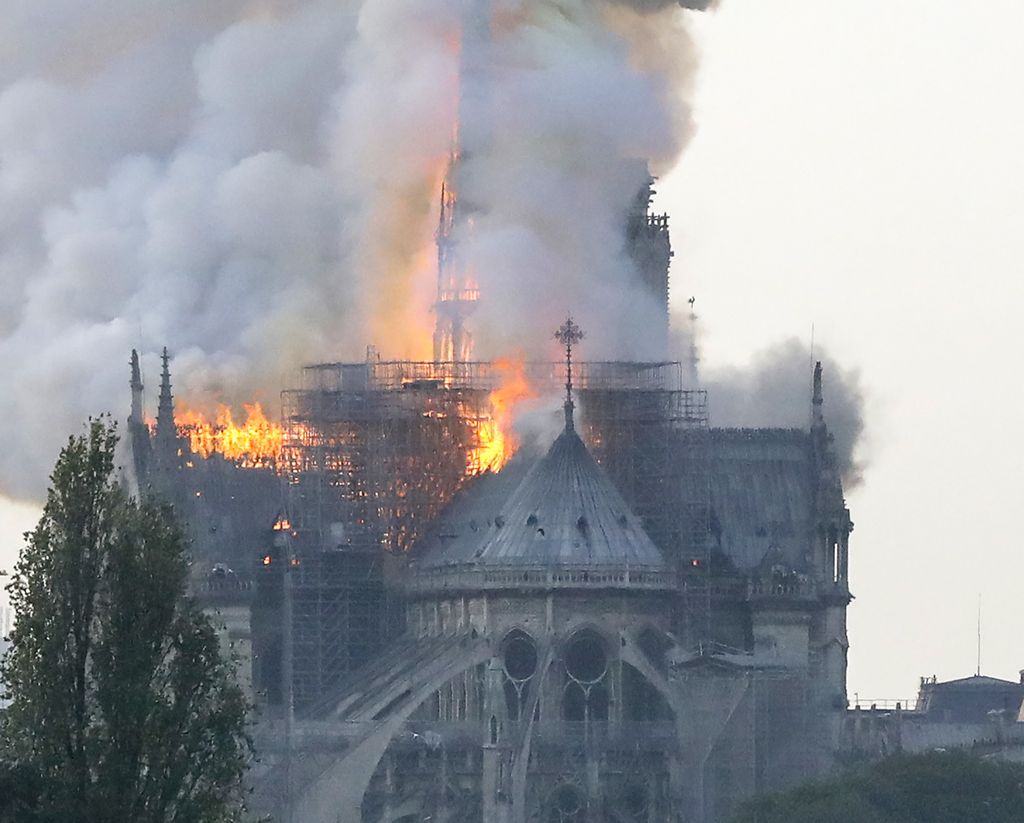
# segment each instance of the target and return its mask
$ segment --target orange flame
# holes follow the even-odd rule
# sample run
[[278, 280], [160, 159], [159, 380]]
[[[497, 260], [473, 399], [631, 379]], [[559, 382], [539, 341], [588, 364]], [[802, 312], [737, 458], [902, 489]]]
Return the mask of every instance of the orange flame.
[[180, 435], [188, 438], [191, 451], [205, 459], [216, 453], [245, 467], [266, 467], [274, 465], [281, 454], [283, 442], [283, 428], [266, 417], [260, 403], [242, 404], [247, 416], [244, 423], [235, 423], [231, 409], [223, 404], [219, 406], [213, 423], [201, 413], [190, 409], [180, 409], [176, 414], [176, 422]]
[[524, 361], [521, 357], [497, 359], [493, 365], [501, 375], [500, 385], [490, 393], [491, 417], [481, 422], [478, 431], [478, 447], [469, 454], [469, 468], [471, 474], [499, 471], [514, 455], [520, 444], [513, 429], [514, 411], [519, 403], [537, 396], [527, 380]]

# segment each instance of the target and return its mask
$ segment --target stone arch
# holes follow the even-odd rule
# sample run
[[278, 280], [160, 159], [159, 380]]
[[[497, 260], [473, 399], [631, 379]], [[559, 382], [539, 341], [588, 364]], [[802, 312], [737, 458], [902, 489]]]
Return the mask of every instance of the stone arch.
[[432, 693], [427, 695], [421, 703], [415, 707], [410, 715], [409, 720], [432, 722], [458, 722], [479, 720], [483, 719], [483, 703], [485, 688], [485, 676], [482, 663], [459, 671]]
[[655, 685], [638, 669], [626, 661], [620, 661], [622, 690], [621, 697], [623, 720], [635, 722], [674, 722], [675, 713], [672, 707]]
[[622, 637], [620, 652], [620, 662], [628, 664], [637, 670], [657, 691], [669, 706], [675, 716], [678, 716], [678, 698], [676, 694], [669, 686], [666, 673], [659, 670], [639, 646], [638, 640], [624, 633]]
[[632, 640], [658, 671], [664, 673], [667, 667], [665, 656], [667, 652], [673, 645], [673, 641], [667, 634], [652, 623], [648, 622], [638, 627], [636, 631], [632, 633]]
[[375, 720], [370, 717], [357, 719], [366, 721], [367, 732], [353, 740], [351, 745], [309, 785], [304, 789], [294, 805], [294, 818], [310, 823], [361, 823], [361, 810], [364, 793], [388, 745], [412, 713], [431, 694], [456, 675], [490, 659], [493, 653], [490, 644], [481, 638], [472, 643], [461, 643], [455, 640], [427, 666], [413, 672], [408, 680], [403, 680], [404, 692], [388, 704], [388, 715]]

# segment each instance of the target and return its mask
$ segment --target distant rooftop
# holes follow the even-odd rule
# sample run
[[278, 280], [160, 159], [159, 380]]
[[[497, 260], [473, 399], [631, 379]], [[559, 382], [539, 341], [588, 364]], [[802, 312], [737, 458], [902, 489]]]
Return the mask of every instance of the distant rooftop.
[[1020, 713], [1024, 699], [1024, 682], [1017, 682], [977, 675], [940, 683], [934, 678], [922, 678], [920, 694], [918, 700], [918, 710], [927, 715], [928, 719], [943, 722], [971, 723], [984, 722], [992, 712], [1004, 712], [1016, 717]]

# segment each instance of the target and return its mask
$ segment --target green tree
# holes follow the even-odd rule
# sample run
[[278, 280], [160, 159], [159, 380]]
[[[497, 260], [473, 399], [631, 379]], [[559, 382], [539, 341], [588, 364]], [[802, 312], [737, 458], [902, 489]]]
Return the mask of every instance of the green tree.
[[809, 784], [787, 792], [757, 798], [746, 804], [734, 818], [734, 823], [964, 823], [970, 821], [989, 823], [1020, 823], [1024, 818], [1024, 766], [981, 758], [968, 752], [953, 751], [911, 755], [897, 755], [850, 771], [827, 781]]
[[71, 438], [58, 459], [41, 521], [27, 539], [8, 586], [16, 621], [9, 650], [0, 666], [11, 703], [0, 715], [0, 744], [8, 769], [21, 769], [37, 778], [40, 789], [35, 816], [25, 813], [22, 819], [99, 823], [200, 823], [235, 820], [241, 815], [242, 777], [250, 749], [245, 731], [246, 703], [209, 621], [185, 595], [188, 572], [183, 534], [166, 507], [129, 498], [114, 477], [115, 426], [104, 419], [92, 421], [84, 435]]
[[38, 820], [38, 808], [42, 794], [42, 788], [38, 773], [29, 765], [13, 765], [0, 761], [0, 823], [27, 823]]

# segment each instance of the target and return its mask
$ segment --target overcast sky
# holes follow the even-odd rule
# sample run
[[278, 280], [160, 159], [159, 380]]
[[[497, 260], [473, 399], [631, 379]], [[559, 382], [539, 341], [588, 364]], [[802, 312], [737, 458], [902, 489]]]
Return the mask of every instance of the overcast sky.
[[[659, 207], [672, 212], [676, 255], [673, 278], [679, 311], [692, 293], [697, 298], [706, 367], [744, 363], [759, 350], [792, 336], [815, 340], [847, 367], [858, 369], [868, 398], [865, 484], [848, 495], [853, 516], [850, 692], [868, 698], [910, 698], [920, 675], [965, 676], [975, 671], [977, 595], [983, 597], [983, 670], [1013, 680], [1024, 663], [1020, 604], [1024, 559], [1017, 528], [1022, 400], [1016, 356], [1023, 348], [1021, 262], [1024, 258], [1024, 106], [1020, 87], [1024, 76], [1024, 2], [1009, 0], [975, 4], [946, 0], [891, 0], [881, 3], [792, 0], [724, 0], [719, 9], [695, 22], [704, 57], [696, 94], [698, 133], [677, 170], [660, 183]], [[0, 502], [0, 566], [8, 565], [37, 511]]]
[[815, 339], [843, 364], [858, 369], [867, 398], [866, 482], [847, 496], [856, 526], [851, 542], [850, 691], [863, 697], [912, 697], [921, 674], [952, 678], [975, 673], [977, 595], [982, 594], [982, 673], [1016, 680], [1024, 661], [1022, 600], [1024, 553], [1019, 529], [1024, 391], [1020, 388], [1024, 257], [1024, 3], [1016, 0], [979, 4], [939, 0], [902, 0], [878, 3], [807, 0], [727, 0], [697, 23], [703, 54], [696, 104], [697, 135], [676, 171], [660, 184], [660, 207], [672, 213], [677, 255], [673, 274], [677, 307], [692, 293], [698, 300], [705, 366], [744, 362], [761, 347], [793, 335]]

